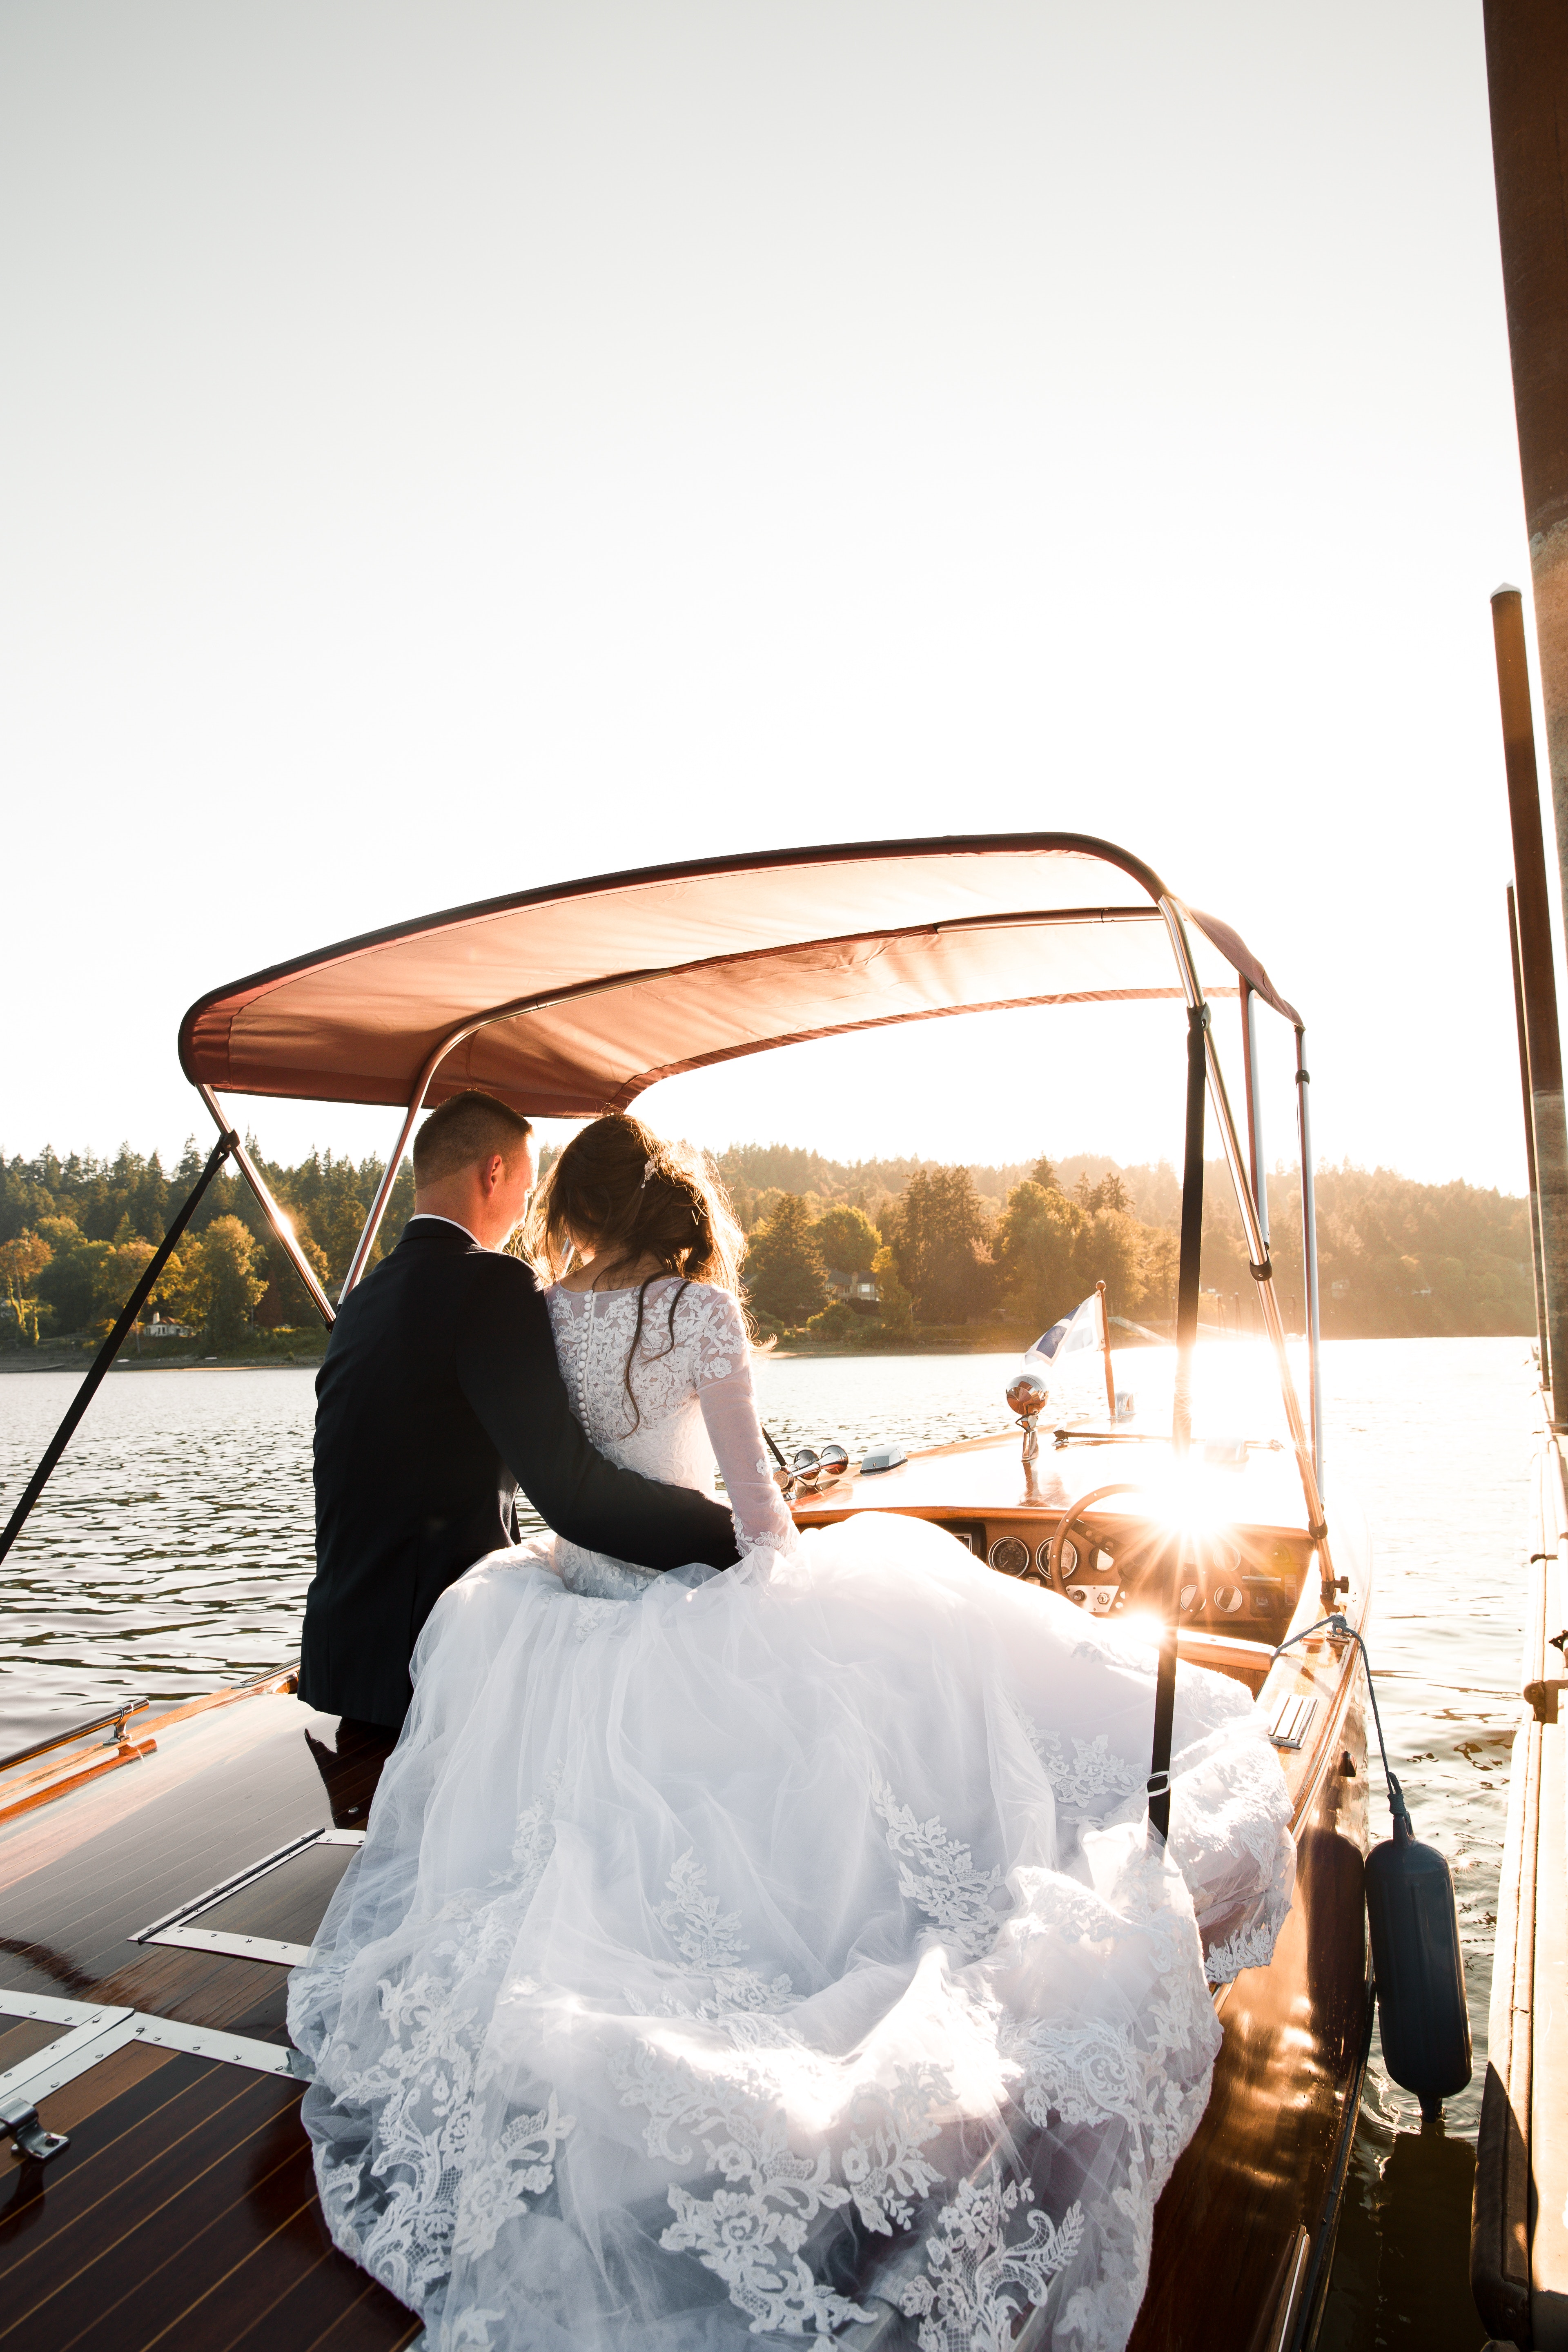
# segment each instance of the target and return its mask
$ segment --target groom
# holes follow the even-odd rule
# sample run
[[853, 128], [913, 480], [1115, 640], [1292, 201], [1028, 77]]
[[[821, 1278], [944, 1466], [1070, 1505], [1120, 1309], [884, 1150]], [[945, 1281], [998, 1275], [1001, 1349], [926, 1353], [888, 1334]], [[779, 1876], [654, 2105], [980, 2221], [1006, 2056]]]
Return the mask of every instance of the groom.
[[452, 1097], [426, 1118], [414, 1142], [415, 1210], [398, 1246], [348, 1297], [333, 1327], [316, 1388], [317, 1571], [307, 1594], [298, 1695], [318, 1710], [395, 1731], [410, 1704], [410, 1653], [437, 1599], [479, 1557], [515, 1541], [518, 1488], [552, 1528], [574, 1543], [657, 1570], [695, 1561], [723, 1569], [737, 1558], [729, 1512], [690, 1490], [659, 1484], [612, 1465], [595, 1451], [571, 1412], [556, 1358], [548, 1310], [526, 1265], [499, 1252], [522, 1213], [534, 1175], [530, 1121], [481, 1092]]

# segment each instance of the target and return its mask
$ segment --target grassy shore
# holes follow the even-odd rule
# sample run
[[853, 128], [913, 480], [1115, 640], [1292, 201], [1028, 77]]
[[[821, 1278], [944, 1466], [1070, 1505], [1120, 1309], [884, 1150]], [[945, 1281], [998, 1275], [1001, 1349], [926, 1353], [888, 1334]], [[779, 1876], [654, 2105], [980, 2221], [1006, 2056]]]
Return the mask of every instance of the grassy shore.
[[[303, 1330], [267, 1334], [239, 1349], [219, 1353], [209, 1350], [202, 1339], [146, 1341], [129, 1340], [115, 1360], [113, 1373], [163, 1370], [218, 1369], [261, 1369], [319, 1364], [324, 1352], [325, 1332]], [[0, 1373], [84, 1373], [94, 1359], [102, 1339], [79, 1337], [44, 1340], [36, 1348], [23, 1346], [0, 1351]]]

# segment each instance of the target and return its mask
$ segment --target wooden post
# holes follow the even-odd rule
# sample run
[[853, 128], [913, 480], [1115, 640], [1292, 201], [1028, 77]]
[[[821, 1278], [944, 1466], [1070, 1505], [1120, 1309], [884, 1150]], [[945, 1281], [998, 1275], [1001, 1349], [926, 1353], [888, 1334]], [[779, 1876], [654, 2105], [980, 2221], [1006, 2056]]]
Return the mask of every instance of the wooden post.
[[[1545, 1314], [1542, 1382], [1547, 1387], [1560, 1370], [1568, 1380], [1568, 1139], [1546, 873], [1521, 593], [1504, 585], [1491, 598], [1515, 873], [1515, 896], [1541, 1230]], [[1563, 1425], [1553, 1391], [1553, 1424]]]
[[1483, 13], [1500, 247], [1525, 512], [1529, 541], [1560, 879], [1568, 902], [1568, 10], [1560, 0], [1484, 0]]
[[1534, 1290], [1542, 1386], [1550, 1391], [1552, 1385], [1547, 1349], [1544, 1276], [1526, 1021], [1514, 894], [1511, 885], [1505, 891], [1516, 1011], [1516, 1027], [1521, 1081]]

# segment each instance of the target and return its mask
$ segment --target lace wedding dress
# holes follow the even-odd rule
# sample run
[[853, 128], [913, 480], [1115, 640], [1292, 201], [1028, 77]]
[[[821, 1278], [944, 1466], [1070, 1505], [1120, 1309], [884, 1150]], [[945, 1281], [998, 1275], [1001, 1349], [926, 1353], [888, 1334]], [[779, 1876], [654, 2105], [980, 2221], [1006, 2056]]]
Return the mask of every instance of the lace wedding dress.
[[1179, 1685], [1171, 1847], [1151, 1851], [1144, 1812], [1154, 1659], [1060, 1600], [995, 1575], [933, 1527], [877, 1513], [797, 1541], [763, 1458], [742, 1321], [725, 1293], [655, 1284], [627, 1391], [636, 1293], [548, 1294], [559, 1353], [582, 1423], [614, 1459], [669, 1480], [710, 1486], [717, 1451], [743, 1556], [735, 1570], [648, 1575], [555, 1541], [493, 1554], [444, 1595], [418, 1642], [414, 1705], [353, 1862], [290, 1989], [289, 2028], [315, 2074], [304, 2103], [325, 2214], [337, 2242], [425, 2319], [430, 2352], [735, 2352], [750, 2341], [816, 2336], [879, 2351], [1003, 2352], [1026, 2318], [1031, 2347], [1100, 2352], [1124, 2346], [1145, 2287], [1154, 2201], [1205, 2108], [1219, 2034], [1207, 1984], [1267, 1959], [1289, 1902], [1293, 1862], [1282, 1773], [1240, 1685], [1184, 1669]]

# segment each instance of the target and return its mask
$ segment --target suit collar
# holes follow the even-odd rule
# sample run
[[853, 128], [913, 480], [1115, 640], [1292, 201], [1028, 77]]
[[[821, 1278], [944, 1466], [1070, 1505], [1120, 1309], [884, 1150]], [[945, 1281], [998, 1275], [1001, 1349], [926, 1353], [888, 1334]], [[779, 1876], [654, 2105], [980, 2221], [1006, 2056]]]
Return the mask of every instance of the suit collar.
[[455, 1252], [481, 1250], [482, 1246], [466, 1229], [448, 1220], [426, 1214], [409, 1219], [398, 1246], [444, 1247]]

